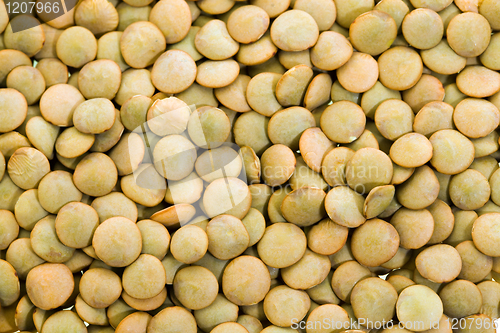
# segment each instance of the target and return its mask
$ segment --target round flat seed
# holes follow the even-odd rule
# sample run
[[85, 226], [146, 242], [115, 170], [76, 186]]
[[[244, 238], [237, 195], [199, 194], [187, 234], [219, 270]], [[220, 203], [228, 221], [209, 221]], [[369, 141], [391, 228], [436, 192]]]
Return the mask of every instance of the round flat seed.
[[[57, 84], [62, 84], [69, 83], [69, 78], [68, 67], [62, 62], [54, 56], [54, 58], [46, 58], [41, 60], [36, 64], [36, 68], [40, 71], [44, 78], [47, 88]], [[72, 81], [71, 85], [78, 89], [78, 76], [79, 72], [72, 73]], [[54, 51], [55, 54], [55, 48]]]
[[189, 54], [193, 59], [193, 60], [197, 61], [203, 58], [203, 56], [197, 50], [194, 43], [195, 37], [197, 33], [201, 28], [196, 26], [191, 26], [187, 35], [187, 36], [178, 42], [173, 44], [167, 45], [167, 50], [175, 49], [183, 51]]
[[[389, 89], [398, 90], [406, 90], [414, 86], [422, 76], [423, 66], [422, 60], [417, 52], [411, 48], [400, 46], [396, 46], [384, 52], [378, 59], [378, 66], [380, 73], [380, 82]], [[405, 73], [405, 75], [401, 75], [401, 73]]]
[[187, 139], [183, 136], [179, 135], [168, 135], [170, 136], [163, 137], [155, 146], [153, 153], [156, 170], [164, 177], [170, 180], [180, 180], [188, 176], [193, 171], [196, 158], [196, 153], [195, 146]]
[[201, 178], [209, 183], [216, 179], [227, 177], [237, 177], [240, 175], [242, 168], [242, 162], [241, 158], [236, 151], [229, 147], [225, 146], [214, 149], [208, 150], [199, 156], [195, 164], [196, 172]]
[[150, 314], [143, 312], [135, 312], [125, 317], [119, 324], [116, 328], [115, 332], [122, 333], [132, 330], [135, 332], [142, 333], [146, 332], [147, 327], [152, 318]]
[[450, 207], [443, 200], [437, 199], [432, 205], [427, 208], [433, 216], [434, 222], [434, 229], [433, 234], [430, 240], [429, 239], [429, 244], [434, 244], [439, 243], [445, 240], [452, 233], [454, 226], [455, 222], [455, 218], [452, 212]]
[[75, 309], [79, 317], [86, 322], [90, 324], [97, 325], [105, 325], [109, 324], [106, 314], [106, 309], [96, 309], [92, 307], [85, 303], [81, 296], [77, 296], [75, 303]]
[[78, 164], [73, 175], [73, 180], [76, 187], [83, 193], [92, 196], [98, 197], [110, 193], [116, 184], [118, 177], [118, 173], [115, 165], [110, 157], [102, 153], [93, 153], [84, 157]]
[[194, 112], [191, 115], [189, 119], [187, 129], [189, 136], [194, 143], [201, 148], [210, 149], [219, 147], [226, 141], [230, 133], [231, 123], [227, 115], [221, 110], [217, 108], [208, 106], [199, 108]]
[[21, 125], [24, 121], [26, 117], [28, 108], [27, 107], [28, 105], [25, 97], [21, 93], [14, 89], [8, 88], [6, 89], [0, 89], [0, 109], [2, 114], [1, 119], [0, 132], [9, 132], [15, 129]]
[[415, 261], [416, 267], [421, 275], [425, 278], [437, 283], [449, 282], [455, 279], [460, 273], [462, 267], [462, 263], [460, 255], [456, 249], [449, 245], [443, 244], [438, 244], [425, 249], [419, 253]]
[[251, 207], [252, 198], [245, 182], [237, 178], [228, 177], [226, 178], [219, 178], [208, 185], [203, 196], [203, 203], [206, 213], [209, 217], [214, 217], [221, 214], [225, 214], [232, 215], [239, 219], [243, 218]]
[[[395, 315], [395, 306], [398, 299], [397, 291], [394, 288], [390, 283], [377, 277], [369, 277], [360, 281], [354, 286], [350, 299], [354, 313], [357, 318], [376, 322], [389, 321]], [[371, 300], [375, 300], [378, 306], [374, 307], [371, 305], [373, 304]]]
[[332, 288], [336, 295], [342, 300], [348, 302], [350, 301], [351, 293], [353, 288], [357, 283], [363, 279], [374, 276], [369, 269], [359, 264], [354, 258], [350, 258], [338, 266], [334, 271], [331, 281]]
[[230, 301], [239, 306], [243, 306], [256, 304], [264, 299], [270, 288], [271, 282], [271, 277], [268, 269], [262, 261], [252, 256], [244, 255], [233, 260], [225, 267], [222, 277], [222, 286], [224, 294]]
[[[0, 259], [0, 273], [2, 274], [3, 280], [2, 286], [0, 288], [0, 303], [2, 307], [8, 307], [16, 302], [20, 295], [20, 284], [18, 275], [16, 271], [12, 265], [8, 262]], [[29, 288], [27, 284], [27, 289], [28, 291], [34, 281], [30, 280]], [[37, 299], [37, 303], [40, 304]], [[60, 296], [64, 297], [65, 295]]]
[[328, 0], [324, 0], [316, 2], [311, 2], [303, 0], [297, 0], [299, 1], [294, 1], [293, 8], [298, 10], [302, 10], [310, 14], [315, 20], [317, 24], [320, 31], [328, 30], [332, 27], [334, 23], [336, 18], [337, 12], [335, 4]]
[[271, 323], [284, 327], [290, 327], [295, 319], [301, 318], [299, 320], [303, 319], [306, 315], [310, 307], [311, 302], [309, 297], [305, 291], [296, 290], [285, 286], [277, 286], [270, 291], [265, 297], [263, 306], [265, 315]]
[[366, 220], [363, 214], [364, 197], [360, 194], [347, 186], [338, 186], [331, 189], [328, 193], [325, 199], [325, 208], [330, 219], [340, 225], [351, 228], [361, 226]]
[[155, 93], [155, 87], [152, 82], [152, 75], [149, 70], [141, 69], [129, 69], [122, 73], [122, 79], [120, 87], [115, 97], [115, 101], [118, 105], [122, 105], [130, 98], [136, 95], [142, 95], [150, 97]]
[[60, 241], [67, 246], [75, 248], [83, 248], [91, 245], [93, 235], [99, 224], [99, 218], [97, 212], [90, 206], [80, 202], [73, 202], [67, 204], [61, 208], [57, 215], [55, 222], [55, 230]]
[[[148, 105], [149, 108], [146, 115], [147, 123], [150, 130], [155, 134], [161, 136], [165, 136], [175, 134], [180, 134], [186, 130], [191, 111], [188, 105], [181, 100], [175, 97], [171, 97], [154, 101], [152, 105], [148, 102], [149, 98], [142, 96], [144, 99], [144, 106]], [[143, 120], [141, 123], [137, 122], [140, 127], [144, 122]], [[143, 116], [141, 111], [141, 119], [144, 120]]]
[[221, 104], [232, 110], [239, 112], [245, 112], [252, 111], [246, 100], [246, 90], [249, 83], [251, 79], [249, 75], [239, 74], [235, 80], [232, 83], [225, 87], [216, 89], [213, 91], [218, 101], [219, 100]]
[[395, 228], [390, 224], [382, 220], [377, 219], [373, 219], [367, 221], [355, 230], [352, 236], [351, 245], [352, 252], [357, 261], [366, 266], [371, 267], [379, 266], [393, 258], [397, 251], [399, 246], [399, 236]]
[[341, 143], [349, 143], [357, 139], [364, 132], [366, 121], [366, 117], [361, 107], [350, 101], [339, 101], [328, 106], [322, 114], [320, 122], [321, 128], [325, 134], [331, 141]]
[[500, 120], [500, 113], [497, 107], [493, 104], [485, 100], [468, 98], [462, 101], [457, 105], [453, 114], [453, 120], [458, 130], [463, 134], [470, 138], [480, 138], [485, 136], [492, 132], [497, 127]]
[[[331, 268], [331, 264], [327, 256], [321, 255], [311, 251], [312, 250], [306, 250], [305, 254], [298, 262], [291, 266], [281, 269], [280, 272], [284, 282], [289, 286], [295, 289], [309, 289], [317, 286], [324, 281], [327, 277]], [[315, 270], [317, 274], [310, 274], [311, 270]]]
[[415, 168], [404, 168], [394, 163], [393, 164], [393, 177], [391, 181], [391, 184], [396, 185], [398, 185], [409, 179], [411, 177], [415, 170]]
[[74, 127], [69, 127], [62, 132], [59, 136], [55, 142], [55, 148], [58, 154], [65, 158], [70, 158], [68, 159], [79, 157], [85, 153], [91, 148], [95, 141], [95, 137], [94, 134], [87, 133], [83, 133], [79, 131]]
[[328, 185], [321, 176], [320, 174], [315, 172], [308, 167], [300, 155], [297, 160], [296, 170], [290, 179], [290, 185], [292, 190], [296, 190], [302, 187], [310, 187], [322, 189], [327, 191]]
[[133, 174], [128, 175], [121, 178], [120, 185], [123, 192], [128, 198], [141, 205], [148, 207], [153, 207], [161, 203], [165, 197], [166, 189], [166, 181], [156, 170], [152, 164], [142, 164], [137, 168], [136, 173], [139, 177], [135, 179]]
[[217, 325], [211, 332], [216, 333], [246, 333], [248, 332], [246, 328], [240, 324], [233, 322], [228, 322]]
[[208, 250], [215, 258], [222, 260], [226, 260], [234, 258], [241, 254], [248, 248], [249, 242], [249, 234], [241, 220], [231, 215], [219, 215], [210, 221], [207, 226], [206, 231], [208, 238]]
[[113, 125], [115, 121], [115, 109], [113, 103], [109, 100], [105, 98], [94, 98], [86, 101], [78, 105], [75, 109], [73, 115], [73, 122], [76, 129], [83, 133], [97, 134], [102, 133], [110, 129]]
[[139, 21], [131, 24], [125, 29], [120, 39], [120, 49], [125, 62], [130, 66], [134, 68], [144, 68], [154, 64], [158, 57], [166, 50], [166, 43], [165, 38], [159, 28], [153, 23], [146, 21]]
[[204, 25], [195, 36], [195, 43], [196, 49], [203, 55], [211, 60], [225, 60], [235, 55], [239, 49], [239, 43], [234, 40], [230, 35], [224, 22], [220, 20], [214, 19]]
[[483, 215], [482, 215], [475, 220], [472, 229], [472, 239], [477, 249], [486, 255], [496, 257], [500, 252], [500, 248], [498, 245], [498, 241], [500, 234], [496, 231], [500, 223], [500, 213], [488, 213]]
[[336, 147], [326, 154], [323, 159], [321, 168], [322, 174], [326, 182], [331, 186], [342, 185], [346, 185], [345, 172], [345, 168], [348, 162], [355, 152], [351, 149], [346, 147]]
[[100, 0], [91, 2], [85, 2], [82, 6], [78, 6], [75, 12], [75, 23], [88, 29], [97, 36], [107, 32], [115, 30], [119, 23], [119, 16], [115, 7], [112, 3], [105, 1]]
[[326, 255], [330, 255], [339, 251], [346, 242], [348, 235], [348, 228], [339, 225], [327, 218], [312, 226], [307, 235], [308, 247], [313, 251], [319, 254]]
[[406, 103], [397, 99], [387, 99], [389, 100], [382, 101], [376, 109], [374, 117], [375, 124], [381, 135], [386, 138], [393, 141], [398, 139], [404, 135], [411, 132], [414, 118], [414, 114], [410, 106]]
[[265, 150], [261, 157], [261, 160], [263, 172], [263, 180], [270, 186], [276, 186], [284, 184], [292, 175], [295, 170], [296, 160], [295, 156], [290, 148], [281, 144], [276, 144]]
[[498, 51], [500, 47], [500, 34], [496, 33], [491, 36], [491, 39], [489, 45], [485, 51], [480, 55], [480, 60], [483, 65], [488, 68], [494, 70], [500, 70], [500, 60], [498, 55]]
[[247, 102], [252, 109], [262, 115], [269, 117], [282, 108], [277, 99], [275, 94], [276, 86], [282, 75], [275, 73], [261, 73], [253, 77], [248, 84], [246, 91]]
[[332, 31], [325, 31], [320, 34], [317, 42], [311, 49], [311, 62], [320, 69], [325, 70], [334, 70], [344, 65], [351, 57], [353, 53], [353, 48], [347, 38], [340, 34]]
[[[45, 90], [45, 80], [40, 70], [36, 68], [28, 66], [19, 66], [12, 70], [7, 77], [7, 88], [11, 88], [15, 89], [23, 94], [29, 106], [38, 101]], [[9, 102], [7, 100], [7, 105], [11, 103], [16, 104], [20, 102], [22, 106], [22, 98], [18, 102], [15, 98]], [[22, 117], [22, 112], [21, 115], [11, 115], [15, 117], [12, 120], [16, 121], [18, 117]]]
[[363, 212], [366, 218], [369, 219], [373, 218], [379, 215], [388, 208], [390, 204], [394, 197], [395, 189], [393, 185], [386, 185], [382, 186], [378, 186], [372, 189], [368, 194], [365, 200], [363, 208]]
[[460, 273], [458, 277], [460, 279], [465, 279], [475, 283], [482, 281], [490, 272], [493, 265], [493, 261], [491, 257], [485, 255], [479, 251], [477, 249], [472, 241], [464, 241], [455, 247], [460, 255], [462, 262], [462, 268]]
[[250, 5], [248, 6], [242, 6], [231, 13], [227, 22], [227, 28], [229, 33], [233, 39], [240, 43], [247, 44], [257, 41], [267, 30], [270, 22], [269, 17], [265, 10], [257, 6]]
[[416, 113], [425, 105], [430, 102], [435, 101], [443, 101], [445, 93], [444, 88], [441, 82], [435, 77], [424, 73], [416, 85], [406, 91], [402, 93], [403, 100], [410, 105], [414, 112]]
[[173, 286], [176, 298], [185, 306], [189, 309], [198, 310], [205, 308], [214, 302], [218, 293], [219, 285], [214, 275], [206, 268], [199, 266], [191, 266], [182, 269], [177, 272], [174, 279]]
[[284, 199], [281, 205], [281, 210], [286, 220], [299, 226], [309, 226], [321, 220], [325, 214], [324, 206], [325, 192], [321, 189], [309, 187], [303, 187], [289, 193]]
[[252, 0], [250, 3], [263, 9], [264, 9], [269, 16], [270, 18], [274, 18], [278, 16], [289, 8], [291, 4], [291, 0], [274, 0], [270, 1], [260, 0]]
[[482, 297], [481, 292], [475, 284], [466, 280], [456, 280], [448, 284], [439, 292], [443, 305], [444, 313], [451, 317], [460, 318], [479, 313], [482, 307]]
[[390, 152], [390, 156], [394, 163], [406, 168], [413, 168], [421, 166], [428, 162], [433, 157], [433, 147], [431, 143], [424, 135], [416, 133], [408, 133], [397, 139], [391, 147]]
[[82, 193], [77, 189], [73, 182], [71, 173], [64, 171], [52, 171], [45, 176], [40, 182], [38, 188], [38, 198], [41, 206], [50, 213], [55, 214], [67, 203], [75, 201], [81, 201], [82, 197]]
[[121, 70], [119, 65], [114, 61], [106, 59], [102, 59], [91, 62], [85, 65], [78, 74], [78, 86], [83, 95], [88, 99], [95, 98], [102, 98], [113, 99], [118, 91], [121, 80]]
[[60, 332], [65, 331], [69, 326], [76, 333], [84, 333], [88, 331], [84, 322], [75, 312], [67, 310], [63, 310], [53, 314], [47, 318], [43, 325], [41, 332], [45, 333], [56, 332]]
[[307, 129], [315, 126], [315, 121], [313, 116], [310, 111], [302, 107], [292, 107], [276, 112], [269, 121], [268, 126], [268, 134], [269, 138], [275, 145], [282, 144], [295, 151], [299, 148], [299, 140], [302, 133]]
[[[191, 23], [191, 12], [189, 7], [185, 1], [179, 0], [170, 0], [160, 3], [156, 3], [149, 14], [149, 20], [159, 28], [165, 37], [167, 44], [171, 44], [179, 42], [188, 34]], [[165, 13], [171, 13], [171, 15], [165, 15]]]
[[89, 305], [95, 308], [100, 309], [106, 308], [118, 300], [122, 292], [122, 286], [120, 277], [110, 269], [102, 268], [91, 268], [82, 275], [79, 286], [80, 294], [83, 300]]
[[347, 90], [354, 93], [359, 93], [366, 92], [375, 85], [379, 76], [379, 66], [374, 58], [370, 55], [366, 53], [354, 52], [347, 62], [337, 70], [337, 77], [341, 85]]
[[201, 259], [205, 254], [208, 248], [208, 238], [206, 232], [198, 226], [192, 225], [188, 225], [183, 227], [174, 233], [171, 241], [170, 250], [175, 259], [186, 264], [191, 264]]
[[336, 23], [343, 28], [348, 29], [355, 19], [360, 15], [373, 9], [375, 4], [373, 0], [364, 0], [354, 3], [348, 0], [343, 0], [335, 2], [337, 10], [337, 16]]
[[445, 129], [435, 132], [429, 139], [433, 148], [433, 155], [430, 161], [432, 165], [438, 172], [446, 174], [457, 174], [467, 169], [474, 159], [474, 146], [470, 140], [458, 131], [449, 129]]
[[378, 186], [390, 184], [393, 173], [392, 163], [389, 157], [383, 152], [377, 149], [371, 148], [362, 148], [357, 151], [350, 159], [347, 163], [345, 172], [347, 184], [354, 190], [360, 193], [366, 193]]
[[325, 73], [321, 73], [315, 76], [309, 85], [305, 93], [304, 100], [304, 107], [311, 111], [324, 104], [329, 101], [332, 85], [332, 81], [331, 76]]
[[312, 16], [306, 12], [301, 10], [290, 10], [277, 17], [271, 25], [271, 37], [275, 45], [282, 50], [287, 51], [301, 51], [312, 47], [318, 39], [319, 33], [318, 25]]
[[454, 176], [450, 179], [449, 190], [450, 197], [454, 205], [463, 210], [475, 210], [481, 208], [489, 200], [491, 189], [486, 177], [476, 170], [469, 169]]
[[207, 307], [203, 309], [194, 311], [194, 315], [197, 323], [200, 328], [204, 330], [209, 331], [219, 324], [221, 322], [226, 322], [226, 320], [237, 320], [239, 307], [233, 303], [229, 301], [220, 293], [212, 304]]
[[171, 204], [184, 204], [182, 203], [191, 204], [197, 202], [201, 197], [203, 190], [203, 182], [201, 178], [194, 172], [193, 172], [185, 178], [179, 181], [169, 181], [168, 187], [165, 196], [165, 201]]
[[188, 310], [179, 306], [174, 306], [172, 307], [168, 307], [162, 310], [157, 314], [153, 317], [148, 326], [147, 331], [153, 333], [160, 333], [164, 331], [165, 327], [169, 327], [169, 329], [175, 331], [189, 333], [197, 333], [197, 326], [195, 318]]
[[26, 279], [26, 287], [27, 293], [32, 303], [38, 308], [45, 310], [52, 310], [62, 305], [66, 302], [73, 292], [75, 283], [72, 273], [67, 266], [60, 264], [46, 263], [33, 268], [28, 275]]
[[433, 71], [445, 75], [449, 75], [457, 73], [461, 71], [465, 67], [466, 63], [466, 58], [458, 55], [449, 45], [446, 39], [442, 39], [435, 47], [421, 51], [421, 56], [423, 61], [426, 66]]
[[266, 228], [264, 235], [257, 245], [258, 254], [261, 259], [266, 265], [277, 268], [282, 268], [290, 266], [299, 261], [306, 251], [307, 241], [305, 234], [300, 228], [290, 223], [276, 223]]
[[95, 59], [97, 52], [97, 40], [91, 31], [83, 27], [75, 26], [77, 27], [71, 27], [65, 30], [59, 37], [56, 44], [57, 56], [64, 64], [71, 67], [78, 68]]
[[422, 107], [415, 117], [413, 124], [413, 130], [418, 133], [422, 134], [428, 137], [437, 131], [443, 129], [453, 129], [453, 107], [447, 103], [441, 102], [430, 102]]
[[456, 83], [460, 91], [465, 94], [472, 97], [479, 98], [488, 97], [494, 94], [500, 90], [500, 74], [497, 72], [482, 66], [468, 66], [458, 75]]
[[390, 222], [396, 229], [400, 237], [400, 246], [407, 249], [416, 249], [420, 248], [426, 244], [432, 236], [434, 228], [434, 221], [431, 213], [427, 209], [417, 210], [412, 210], [405, 208], [401, 208], [391, 218]]
[[350, 40], [356, 50], [375, 56], [380, 54], [389, 48], [396, 37], [398, 28], [394, 19], [388, 14], [377, 10], [367, 12], [357, 17], [351, 25], [349, 31]]
[[133, 298], [146, 299], [156, 296], [161, 293], [165, 286], [166, 280], [166, 273], [164, 268], [159, 259], [149, 254], [141, 254], [135, 262], [125, 268], [122, 278], [122, 283], [124, 291]]
[[283, 74], [276, 86], [276, 96], [279, 103], [283, 106], [300, 105], [304, 98], [308, 86], [313, 76], [313, 72], [311, 68], [305, 65], [298, 65], [293, 67]]
[[75, 88], [66, 84], [57, 84], [47, 89], [40, 99], [40, 110], [44, 119], [53, 124], [59, 126], [71, 126], [73, 123], [73, 114], [77, 106], [85, 100], [81, 93]]
[[[197, 71], [196, 82], [203, 86], [211, 88], [222, 88], [227, 86], [234, 82], [238, 76], [240, 69], [238, 64], [235, 60], [229, 59], [228, 60], [216, 61], [212, 61], [208, 60], [199, 65]], [[221, 75], [222, 72], [225, 75]]]
[[50, 166], [46, 156], [38, 150], [30, 147], [24, 147], [16, 150], [9, 160], [7, 166], [7, 170], [12, 181], [19, 187], [27, 190], [37, 187], [40, 181], [46, 174], [50, 172]]
[[433, 203], [438, 198], [440, 189], [440, 183], [432, 169], [428, 165], [424, 165], [417, 168], [410, 178], [400, 186], [396, 195], [397, 200], [405, 207], [411, 209], [422, 209], [427, 207]]
[[[477, 13], [471, 12], [458, 14], [450, 21], [446, 32], [447, 40], [451, 48], [459, 55], [463, 57], [474, 57], [478, 56], [485, 51], [490, 41], [491, 35], [491, 28], [486, 18]], [[474, 34], [470, 34], [470, 31], [474, 31]]]
[[[373, 87], [362, 95], [360, 104], [363, 110], [368, 118], [373, 119], [377, 108], [385, 101], [390, 99], [401, 100], [401, 94], [397, 91], [390, 89], [386, 87], [378, 80]], [[333, 89], [335, 83], [332, 87], [332, 98], [338, 99], [339, 98], [343, 98], [342, 96], [345, 92], [338, 91]], [[359, 103], [359, 94], [355, 94], [356, 98], [347, 98], [355, 103]], [[337, 93], [339, 96], [336, 97]]]
[[322, 169], [321, 165], [324, 158], [326, 154], [333, 149], [333, 144], [326, 136], [319, 127], [314, 127], [305, 130], [302, 134], [299, 141], [299, 148], [304, 159], [304, 160], [311, 169], [319, 173]]
[[[407, 329], [423, 331], [430, 329], [433, 324], [439, 323], [440, 320], [443, 314], [443, 305], [438, 295], [431, 289], [423, 285], [415, 285], [405, 288], [400, 294], [396, 306], [397, 317], [400, 321]], [[424, 322], [420, 327], [416, 328], [416, 322]]]
[[162, 92], [167, 93], [179, 93], [187, 89], [195, 80], [197, 72], [196, 64], [189, 54], [183, 51], [177, 50], [169, 50], [161, 55], [155, 62], [151, 71], [151, 81], [156, 88]]
[[45, 40], [45, 36], [44, 31], [40, 24], [40, 21], [33, 17], [28, 15], [19, 15], [20, 17], [14, 17], [10, 19], [10, 23], [3, 32], [5, 48], [18, 50], [24, 52], [27, 56], [31, 57], [38, 53], [43, 47]]
[[435, 47], [441, 40], [443, 36], [444, 30], [442, 19], [434, 10], [426, 8], [419, 8], [412, 11], [407, 15], [405, 17], [402, 23], [402, 32], [407, 42], [412, 46], [418, 49], [429, 49]]
[[108, 265], [114, 267], [124, 267], [129, 265], [139, 257], [142, 246], [142, 240], [140, 231], [134, 222], [124, 217], [112, 217], [101, 223], [95, 231], [92, 242], [94, 248], [98, 257]]
[[0, 248], [4, 250], [8, 248], [12, 242], [16, 239], [19, 234], [19, 226], [13, 213], [7, 210], [0, 210], [0, 214], [1, 220], [0, 229], [2, 230], [2, 234], [0, 238]]

